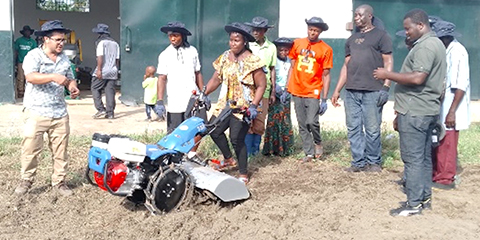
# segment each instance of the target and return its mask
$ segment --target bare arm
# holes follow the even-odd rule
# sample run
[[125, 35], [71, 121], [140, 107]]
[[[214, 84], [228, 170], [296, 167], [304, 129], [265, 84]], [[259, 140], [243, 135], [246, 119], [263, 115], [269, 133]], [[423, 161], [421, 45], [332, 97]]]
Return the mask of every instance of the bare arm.
[[253, 76], [256, 90], [254, 96], [252, 103], [258, 106], [263, 97], [266, 87], [266, 76], [262, 69], [258, 69], [253, 72]]
[[28, 73], [25, 77], [27, 82], [29, 82], [33, 84], [44, 84], [52, 82], [56, 82], [57, 84], [66, 86], [67, 83], [68, 85], [68, 80], [66, 76], [58, 74], [53, 73], [49, 74], [44, 74], [36, 72]]
[[199, 90], [202, 91], [204, 86], [203, 76], [200, 71], [196, 71], [198, 72], [195, 72], [196, 82], [196, 84]]
[[269, 104], [273, 104], [275, 102], [275, 98], [276, 90], [275, 92], [276, 84], [276, 75], [275, 66], [270, 66], [270, 70], [271, 88], [271, 93], [270, 97]]
[[287, 90], [289, 81], [294, 67], [295, 67], [296, 60], [291, 59], [293, 60], [291, 60], [291, 65], [289, 70], [288, 73], [287, 79], [285, 87], [285, 91]]
[[[384, 67], [387, 71], [392, 72], [393, 70], [393, 55], [391, 54], [382, 54], [382, 58], [384, 63]], [[385, 79], [384, 85], [390, 87], [391, 83], [391, 81], [387, 79]]]
[[331, 80], [330, 69], [324, 69], [323, 72], [323, 77], [322, 75], [323, 83], [323, 97], [320, 98], [325, 99], [329, 98], [328, 97], [328, 94], [330, 82]]
[[344, 63], [340, 72], [340, 75], [338, 81], [331, 99], [333, 107], [337, 107], [341, 105], [337, 102], [340, 95], [341, 90], [342, 90], [346, 83], [347, 77], [347, 68], [348, 62], [349, 62], [351, 57], [350, 56], [346, 56], [345, 59]]
[[167, 77], [166, 75], [160, 75], [158, 76], [157, 87], [157, 96], [158, 100], [163, 100], [165, 89], [166, 85]]
[[103, 55], [101, 56], [97, 56], [96, 61], [97, 59], [97, 65], [96, 76], [98, 79], [102, 79], [102, 75], [103, 59]]
[[403, 85], [420, 85], [424, 83], [428, 75], [427, 73], [421, 72], [398, 73], [391, 71], [387, 71], [387, 70], [383, 68], [379, 68], [375, 70], [373, 74], [375, 78], [379, 80], [388, 79]]
[[221, 79], [220, 79], [217, 71], [215, 71], [211, 78], [208, 82], [206, 88], [205, 94], [207, 95], [214, 91], [219, 87], [222, 82]]
[[456, 111], [465, 94], [464, 90], [456, 89], [454, 94], [454, 98], [452, 103], [449, 109], [448, 113], [446, 117], [445, 122], [446, 127], [450, 128], [454, 128], [456, 124]]

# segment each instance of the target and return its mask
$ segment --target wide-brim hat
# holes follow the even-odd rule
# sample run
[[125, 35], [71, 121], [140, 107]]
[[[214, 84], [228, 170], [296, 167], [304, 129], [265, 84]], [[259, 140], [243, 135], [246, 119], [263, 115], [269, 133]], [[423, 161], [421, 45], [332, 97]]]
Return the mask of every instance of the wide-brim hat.
[[41, 30], [38, 30], [34, 32], [36, 36], [44, 36], [49, 33], [55, 31], [67, 33], [69, 33], [73, 30], [64, 27], [62, 21], [58, 20], [51, 20], [53, 21], [48, 21], [44, 23], [41, 27]]
[[305, 19], [305, 23], [306, 21], [307, 25], [311, 25], [319, 27], [323, 31], [327, 31], [329, 29], [328, 25], [324, 22], [322, 18], [318, 17], [313, 17], [309, 19]]
[[266, 29], [275, 27], [272, 25], [268, 25], [268, 19], [261, 17], [254, 17], [252, 20], [252, 22], [245, 22], [244, 24], [251, 27], [256, 28], [261, 28]]
[[109, 26], [105, 24], [101, 23], [98, 23], [96, 27], [92, 28], [92, 32], [100, 34], [104, 33], [109, 34], [110, 34], [109, 30]]
[[281, 46], [292, 47], [293, 45], [293, 40], [289, 39], [290, 38], [280, 37], [273, 41], [273, 43], [277, 46]]
[[438, 37], [440, 38], [441, 37], [448, 36], [459, 37], [462, 35], [461, 34], [455, 31], [456, 26], [453, 23], [441, 20], [436, 22], [435, 22], [433, 26], [434, 26], [433, 29]]
[[188, 36], [192, 35], [190, 31], [189, 30], [185, 28], [185, 24], [181, 22], [177, 21], [171, 21], [173, 22], [168, 22], [167, 25], [164, 26], [160, 28], [160, 32], [161, 31], [168, 34], [170, 32], [176, 32]]
[[33, 34], [35, 30], [30, 27], [31, 26], [29, 26], [27, 25], [23, 26], [22, 30], [18, 31], [23, 35], [25, 31], [30, 31], [31, 34]]
[[251, 34], [251, 30], [252, 31], [251, 27], [241, 23], [237, 22], [232, 22], [234, 23], [228, 24], [224, 27], [225, 31], [229, 33], [234, 32], [240, 33], [241, 34], [247, 38], [247, 41], [252, 42], [256, 41], [255, 37]]

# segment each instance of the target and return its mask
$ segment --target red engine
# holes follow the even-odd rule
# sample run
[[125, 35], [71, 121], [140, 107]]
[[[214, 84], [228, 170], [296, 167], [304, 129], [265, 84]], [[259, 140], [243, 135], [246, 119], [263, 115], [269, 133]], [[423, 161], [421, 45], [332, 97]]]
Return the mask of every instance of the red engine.
[[[112, 160], [112, 161], [107, 162], [107, 172], [106, 170], [107, 178], [107, 184], [112, 191], [117, 191], [124, 182], [128, 172], [128, 169], [126, 165], [121, 161], [116, 160]], [[96, 172], [94, 172], [94, 177], [95, 181], [100, 188], [106, 191], [108, 191], [107, 190], [104, 185], [104, 175], [100, 173]]]

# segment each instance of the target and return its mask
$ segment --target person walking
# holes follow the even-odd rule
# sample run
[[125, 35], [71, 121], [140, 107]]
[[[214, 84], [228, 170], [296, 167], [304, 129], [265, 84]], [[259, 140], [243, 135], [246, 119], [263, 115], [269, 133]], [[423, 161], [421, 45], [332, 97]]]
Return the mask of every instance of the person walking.
[[[247, 109], [248, 113], [246, 116], [242, 113], [237, 113], [230, 116], [217, 127], [211, 134], [212, 139], [219, 148], [225, 160], [213, 166], [220, 171], [231, 167], [239, 166], [239, 179], [245, 183], [249, 183], [247, 153], [245, 142], [246, 135], [250, 126], [247, 122], [243, 120], [245, 117], [248, 122], [253, 121], [258, 115], [258, 108], [263, 96], [266, 86], [266, 79], [263, 61], [257, 56], [253, 55], [249, 47], [249, 43], [255, 40], [251, 33], [251, 28], [241, 23], [235, 22], [225, 26], [225, 30], [229, 33], [229, 43], [230, 49], [226, 51], [215, 60], [213, 64], [215, 71], [208, 83], [206, 89], [207, 95], [213, 92], [223, 83], [225, 83], [224, 87], [228, 89], [219, 97], [214, 114], [218, 114], [229, 103], [234, 109]], [[234, 159], [229, 146], [225, 133], [224, 133], [228, 127], [230, 131], [229, 137], [237, 158], [238, 164]]]
[[394, 108], [397, 114], [394, 124], [398, 130], [400, 138], [400, 151], [406, 178], [406, 188], [407, 202], [399, 207], [390, 211], [391, 216], [406, 216], [420, 214], [422, 210], [431, 208], [432, 158], [432, 132], [437, 122], [440, 111], [441, 97], [445, 80], [447, 67], [445, 47], [430, 28], [427, 12], [420, 9], [414, 9], [406, 13], [403, 22], [407, 38], [414, 42], [413, 47], [405, 58], [400, 73], [393, 72], [383, 68], [376, 69], [373, 73], [374, 78], [380, 81], [388, 79], [397, 83], [395, 90], [395, 103]]
[[[157, 77], [155, 77], [156, 68], [153, 66], [148, 66], [145, 70], [145, 74], [143, 77], [142, 87], [144, 88], [144, 100], [146, 113], [147, 117], [145, 121], [152, 121], [152, 119], [151, 115], [152, 109], [155, 113], [155, 106], [157, 99], [157, 81], [158, 81]], [[159, 115], [158, 118], [160, 119], [164, 117]]]
[[269, 155], [288, 156], [293, 153], [293, 144], [294, 142], [292, 125], [290, 108], [291, 104], [291, 96], [285, 89], [288, 76], [288, 72], [291, 66], [291, 61], [288, 57], [288, 54], [293, 44], [293, 41], [287, 38], [277, 38], [273, 43], [277, 46], [277, 59], [275, 69], [275, 75], [276, 79], [275, 84], [275, 100], [269, 107], [267, 124], [262, 152], [263, 155]]
[[37, 47], [37, 42], [30, 37], [34, 33], [34, 29], [30, 28], [30, 26], [26, 25], [20, 31], [23, 37], [16, 39], [14, 45], [15, 55], [15, 59], [17, 68], [16, 83], [16, 89], [15, 93], [17, 98], [23, 98], [25, 90], [25, 76], [22, 65], [25, 57], [28, 52]]
[[252, 34], [255, 38], [255, 41], [249, 44], [253, 54], [261, 58], [265, 62], [266, 78], [267, 82], [266, 89], [261, 102], [261, 106], [262, 112], [254, 119], [252, 124], [246, 137], [246, 143], [248, 155], [256, 155], [260, 150], [261, 138], [265, 131], [265, 122], [269, 108], [269, 106], [275, 102], [275, 88], [276, 74], [275, 70], [277, 50], [275, 45], [271, 42], [268, 39], [265, 35], [268, 29], [273, 28], [273, 25], [268, 25], [268, 19], [261, 17], [254, 17], [251, 22], [246, 22], [245, 25], [252, 27]]
[[333, 65], [333, 55], [332, 48], [323, 41], [319, 39], [319, 35], [330, 28], [320, 17], [313, 17], [306, 20], [308, 37], [295, 40], [288, 56], [292, 60], [287, 87], [287, 91], [292, 94], [295, 106], [295, 110], [300, 134], [303, 144], [303, 149], [305, 156], [301, 162], [307, 162], [312, 161], [314, 157], [318, 159], [323, 155], [323, 148], [320, 130], [319, 117], [325, 113], [328, 107], [327, 102], [328, 93], [330, 82], [330, 70]]
[[345, 104], [346, 122], [351, 153], [353, 159], [350, 167], [345, 170], [349, 172], [358, 172], [362, 171], [379, 172], [382, 170], [382, 162], [381, 127], [383, 106], [388, 100], [390, 86], [390, 82], [388, 79], [384, 81], [378, 81], [373, 78], [372, 72], [378, 67], [383, 67], [389, 71], [393, 71], [392, 43], [391, 39], [385, 31], [372, 25], [373, 9], [370, 5], [362, 5], [356, 8], [354, 15], [354, 19], [356, 26], [361, 30], [352, 35], [345, 44], [345, 59], [337, 85], [331, 99], [332, 105], [336, 107], [340, 106], [338, 100], [341, 90], [345, 85]]
[[53, 163], [53, 173], [51, 177], [51, 184], [61, 195], [68, 196], [74, 193], [66, 184], [66, 180], [68, 161], [67, 149], [70, 132], [69, 117], [64, 96], [64, 88], [67, 87], [73, 97], [79, 96], [79, 91], [70, 64], [70, 60], [63, 52], [63, 48], [66, 41], [66, 36], [71, 30], [63, 27], [63, 23], [58, 20], [46, 21], [35, 34], [42, 37], [44, 43], [27, 54], [23, 62], [23, 68], [26, 78], [26, 88], [24, 102], [25, 124], [22, 143], [21, 160], [21, 181], [14, 191], [18, 195], [23, 195], [30, 189], [37, 171], [38, 157], [42, 150], [44, 142], [44, 134], [46, 133], [49, 142], [48, 146], [52, 153]]
[[464, 46], [455, 38], [461, 35], [455, 31], [455, 24], [445, 21], [439, 21], [434, 24], [434, 28], [437, 36], [442, 42], [446, 48], [446, 59], [447, 63], [446, 86], [444, 98], [441, 107], [440, 116], [440, 120], [446, 130], [444, 138], [440, 141], [439, 146], [434, 150], [433, 159], [433, 180], [432, 187], [440, 189], [451, 189], [455, 188], [455, 180], [458, 157], [458, 149], [459, 131], [468, 129], [470, 124], [470, 90], [469, 67], [469, 58], [468, 53]]
[[[119, 67], [120, 51], [118, 43], [114, 39], [110, 37], [109, 26], [100, 22], [96, 27], [92, 29], [92, 32], [97, 33], [98, 37], [95, 43], [97, 65], [92, 76], [91, 89], [95, 107], [97, 111], [93, 116], [96, 119], [104, 117], [108, 119], [114, 119], [114, 112], [116, 103], [115, 100], [115, 84], [118, 79], [118, 71]], [[102, 92], [105, 92], [106, 98], [106, 108], [103, 103], [102, 98]]]

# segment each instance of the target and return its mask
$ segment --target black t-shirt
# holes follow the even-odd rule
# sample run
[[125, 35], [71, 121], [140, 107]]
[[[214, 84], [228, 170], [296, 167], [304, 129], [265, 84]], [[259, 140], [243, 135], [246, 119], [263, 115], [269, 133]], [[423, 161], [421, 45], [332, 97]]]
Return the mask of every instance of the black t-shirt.
[[345, 56], [351, 56], [347, 68], [347, 76], [346, 89], [351, 90], [356, 90], [377, 91], [381, 89], [384, 82], [373, 79], [373, 72], [376, 68], [384, 66], [382, 54], [392, 54], [392, 41], [386, 31], [375, 28], [365, 33], [354, 33], [347, 41], [345, 45]]

